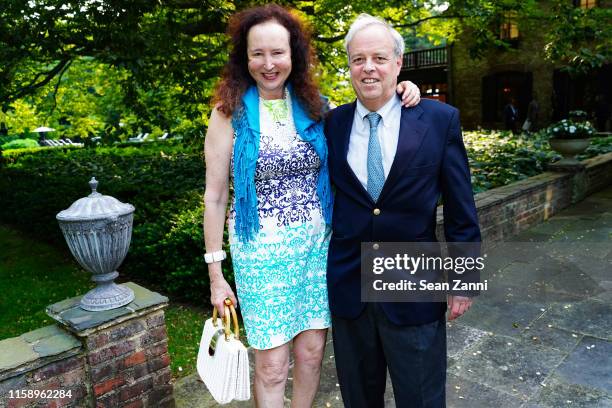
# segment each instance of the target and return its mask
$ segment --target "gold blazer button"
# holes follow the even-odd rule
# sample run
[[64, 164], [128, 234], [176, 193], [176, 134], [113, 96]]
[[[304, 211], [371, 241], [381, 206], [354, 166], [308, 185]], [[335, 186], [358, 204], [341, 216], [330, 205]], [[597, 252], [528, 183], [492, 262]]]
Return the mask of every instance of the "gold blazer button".
[[376, 216], [380, 215], [381, 212], [380, 209], [376, 208], [373, 210], [373, 214]]

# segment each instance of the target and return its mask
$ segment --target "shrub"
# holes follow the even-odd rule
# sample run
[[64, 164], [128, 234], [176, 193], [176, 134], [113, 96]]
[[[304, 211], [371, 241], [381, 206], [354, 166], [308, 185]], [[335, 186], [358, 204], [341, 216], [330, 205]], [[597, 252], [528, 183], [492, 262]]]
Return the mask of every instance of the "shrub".
[[472, 175], [473, 190], [476, 193], [504, 185], [533, 176], [545, 171], [546, 165], [559, 156], [550, 150], [547, 140], [547, 136], [542, 133], [534, 133], [527, 135], [514, 135], [510, 132], [484, 131], [472, 132], [468, 131], [463, 133], [466, 148]]
[[13, 134], [11, 135], [5, 135], [7, 136], [0, 135], [0, 147], [9, 142], [19, 139], [19, 135], [17, 134]]
[[591, 157], [612, 152], [612, 136], [608, 136], [604, 137], [595, 137], [591, 138], [590, 144], [586, 150], [583, 154], [577, 156], [577, 159], [582, 160]]
[[39, 147], [39, 145], [37, 141], [32, 139], [16, 139], [6, 143], [1, 146], [3, 150], [30, 148]]
[[[6, 151], [4, 160], [6, 164], [0, 171], [0, 222], [13, 225], [40, 239], [53, 242], [65, 252], [67, 248], [54, 215], [90, 192], [87, 183], [93, 175], [99, 180], [99, 192], [135, 205], [134, 226], [130, 251], [120, 270], [122, 278], [139, 281], [179, 299], [200, 303], [210, 295], [207, 269], [202, 257], [204, 251], [202, 224], [204, 180], [204, 170], [201, 145], [184, 146], [179, 143], [142, 143], [93, 148], [89, 149], [70, 146], [59, 148], [35, 148]], [[547, 142], [548, 136], [545, 131], [525, 136], [515, 136], [508, 132], [464, 132], [464, 138], [472, 172], [474, 191], [479, 192], [538, 174], [544, 170], [546, 165], [559, 156], [550, 150]], [[595, 138], [583, 158], [612, 150], [612, 138]], [[231, 259], [223, 263], [224, 272], [229, 282], [233, 282]]]
[[[539, 132], [519, 135], [515, 135], [507, 131], [483, 131], [473, 132], [467, 131], [463, 133], [472, 175], [473, 188], [475, 193], [501, 186], [542, 173], [548, 164], [562, 157], [550, 149], [548, 142], [549, 136], [547, 128]], [[591, 146], [578, 158], [581, 160], [612, 151], [612, 137], [592, 137]]]
[[57, 151], [65, 151], [77, 149], [81, 149], [81, 146], [69, 145], [58, 147], [46, 147], [40, 146], [27, 148], [17, 149], [8, 150], [4, 152], [5, 161], [9, 163], [13, 163], [19, 160], [19, 158], [28, 155], [39, 152], [52, 150]]
[[[47, 149], [34, 152], [26, 151], [7, 157], [7, 164], [0, 173], [0, 222], [12, 224], [38, 238], [53, 242], [63, 249], [68, 249], [54, 216], [77, 199], [89, 194], [88, 180], [94, 175], [99, 181], [99, 192], [135, 205], [134, 227], [130, 251], [120, 270], [122, 277], [144, 282], [177, 298], [201, 302], [209, 295], [208, 273], [202, 258], [203, 251], [202, 224], [204, 173], [201, 149], [187, 150], [183, 147], [163, 144], [151, 144], [117, 148], [79, 149]], [[231, 283], [230, 262], [224, 266]]]

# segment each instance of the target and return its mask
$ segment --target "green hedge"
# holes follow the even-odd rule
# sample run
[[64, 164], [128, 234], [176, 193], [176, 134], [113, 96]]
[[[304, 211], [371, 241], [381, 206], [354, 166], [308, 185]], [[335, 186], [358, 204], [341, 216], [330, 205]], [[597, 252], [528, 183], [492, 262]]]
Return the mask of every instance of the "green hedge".
[[14, 162], [24, 155], [28, 155], [33, 153], [52, 150], [60, 151], [64, 151], [76, 149], [81, 149], [82, 147], [74, 145], [65, 145], [61, 146], [42, 146], [22, 148], [12, 149], [3, 151], [4, 161], [9, 164]]
[[[56, 243], [62, 248], [67, 248], [54, 216], [77, 199], [89, 194], [88, 182], [92, 175], [98, 179], [100, 192], [136, 206], [132, 242], [128, 256], [120, 269], [122, 276], [153, 285], [176, 298], [189, 299], [200, 302], [209, 295], [207, 270], [202, 258], [203, 250], [202, 222], [204, 179], [204, 168], [201, 150], [188, 150], [180, 146], [151, 144], [131, 147], [87, 149], [51, 149], [32, 151], [9, 152], [5, 165], [0, 172], [0, 221], [20, 228], [39, 238]], [[231, 283], [231, 262], [226, 262], [225, 267]]]
[[[96, 148], [39, 148], [5, 151], [4, 165], [0, 170], [0, 222], [12, 225], [39, 238], [54, 242], [61, 248], [67, 248], [54, 216], [77, 199], [89, 194], [88, 182], [91, 176], [97, 176], [101, 193], [113, 196], [136, 207], [132, 243], [127, 259], [120, 268], [121, 275], [147, 284], [175, 297], [200, 303], [210, 295], [207, 270], [202, 258], [203, 250], [202, 214], [203, 210], [204, 170], [201, 146], [189, 147], [171, 143], [144, 143], [136, 145], [125, 145]], [[546, 164], [559, 157], [549, 149], [546, 139], [542, 134], [516, 136], [503, 132], [463, 132], [472, 172], [475, 193], [538, 174], [544, 170]], [[612, 137], [594, 139], [583, 158], [612, 151]], [[231, 262], [224, 262], [225, 275], [233, 282]]]
[[9, 135], [0, 135], [0, 146], [1, 146], [7, 143], [20, 138], [20, 135], [18, 134], [13, 134]]
[[18, 140], [13, 140], [4, 144], [0, 145], [3, 150], [16, 149], [29, 148], [38, 147], [39, 145], [37, 141], [33, 139], [16, 139]]

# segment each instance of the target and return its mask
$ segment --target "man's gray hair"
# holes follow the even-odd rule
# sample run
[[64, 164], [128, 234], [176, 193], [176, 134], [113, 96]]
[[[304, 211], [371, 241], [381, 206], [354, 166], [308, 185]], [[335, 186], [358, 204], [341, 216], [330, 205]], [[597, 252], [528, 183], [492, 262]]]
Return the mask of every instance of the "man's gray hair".
[[388, 29], [394, 43], [394, 54], [398, 57], [402, 57], [405, 49], [405, 45], [403, 37], [399, 33], [399, 32], [383, 19], [362, 12], [351, 25], [347, 34], [344, 40], [344, 47], [348, 57], [349, 53], [349, 45], [356, 33], [372, 25], [380, 25]]

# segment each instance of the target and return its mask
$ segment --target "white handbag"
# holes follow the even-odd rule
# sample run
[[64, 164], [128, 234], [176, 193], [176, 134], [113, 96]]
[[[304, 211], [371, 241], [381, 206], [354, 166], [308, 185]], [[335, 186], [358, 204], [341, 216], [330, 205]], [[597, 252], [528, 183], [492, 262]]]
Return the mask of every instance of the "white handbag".
[[[244, 401], [250, 399], [250, 381], [248, 353], [246, 348], [239, 339], [239, 327], [236, 312], [231, 300], [225, 299], [225, 321], [217, 317], [217, 309], [213, 308], [213, 316], [205, 322], [197, 359], [197, 372], [215, 400], [222, 405], [235, 400]], [[234, 326], [234, 333], [231, 332], [230, 321], [230, 311]]]
[[522, 130], [525, 131], [529, 131], [531, 127], [531, 121], [528, 119], [526, 119], [523, 124], [522, 126]]

